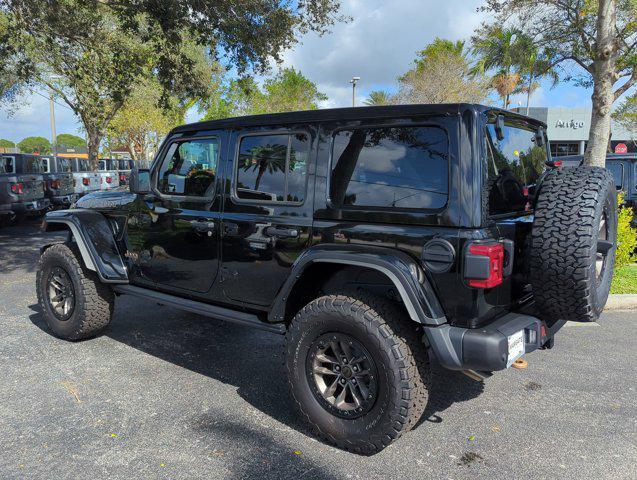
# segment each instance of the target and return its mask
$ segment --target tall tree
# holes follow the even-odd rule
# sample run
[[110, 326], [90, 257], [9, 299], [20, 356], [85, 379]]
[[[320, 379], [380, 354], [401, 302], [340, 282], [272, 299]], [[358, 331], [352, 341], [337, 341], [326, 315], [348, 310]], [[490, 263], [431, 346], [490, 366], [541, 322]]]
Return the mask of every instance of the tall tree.
[[369, 98], [364, 101], [364, 104], [368, 106], [376, 106], [389, 105], [392, 101], [391, 96], [388, 92], [380, 90], [370, 91]]
[[0, 148], [11, 148], [15, 147], [15, 145], [12, 141], [4, 139], [0, 139]]
[[278, 59], [281, 51], [294, 43], [296, 33], [312, 30], [321, 33], [340, 18], [336, 15], [339, 5], [338, 0], [323, 0], [319, 2], [277, 2], [270, 0], [229, 0], [222, 2], [203, 2], [196, 0], [173, 0], [169, 2], [140, 2], [61, 0], [50, 2], [35, 0], [5, 0], [0, 6], [0, 12], [8, 19], [4, 28], [0, 22], [0, 35], [7, 43], [0, 48], [0, 63], [7, 62], [21, 66], [15, 70], [21, 85], [49, 88], [73, 109], [82, 122], [88, 137], [89, 156], [95, 163], [100, 142], [110, 121], [131, 94], [133, 87], [155, 75], [163, 88], [162, 103], [174, 95], [182, 99], [204, 96], [211, 82], [209, 75], [201, 76], [190, 46], [194, 43], [200, 50], [205, 49], [210, 60], [214, 60], [217, 45], [227, 61], [242, 71], [252, 66], [263, 71], [271, 58]]
[[61, 134], [57, 134], [56, 141], [58, 147], [76, 148], [81, 147], [86, 147], [87, 145], [85, 139], [81, 137], [72, 134], [65, 133]]
[[553, 64], [577, 64], [581, 69], [577, 74], [565, 75], [565, 80], [573, 80], [576, 84], [593, 87], [591, 127], [585, 157], [585, 164], [604, 166], [606, 151], [610, 135], [611, 110], [614, 102], [637, 83], [637, 2], [633, 0], [486, 0], [483, 10], [494, 13], [494, 25], [513, 25], [532, 38], [539, 48], [551, 51], [554, 59]]
[[18, 143], [18, 147], [22, 153], [30, 153], [47, 154], [51, 152], [51, 145], [48, 139], [43, 137], [37, 136], [31, 136], [25, 138]]
[[163, 108], [159, 106], [159, 98], [162, 92], [156, 83], [149, 82], [135, 88], [132, 94], [113, 118], [107, 130], [109, 141], [125, 147], [133, 160], [149, 160], [152, 153], [156, 152], [161, 141], [171, 128], [180, 123], [181, 113], [179, 107], [169, 108]]
[[477, 56], [477, 61], [474, 67], [474, 71], [482, 73], [491, 71], [495, 71], [492, 81], [494, 87], [502, 99], [504, 108], [508, 108], [511, 96], [519, 87], [521, 78], [522, 52], [522, 48], [526, 43], [521, 31], [513, 28], [504, 28], [499, 25], [484, 27], [472, 38], [473, 52]]
[[391, 100], [395, 103], [431, 103], [482, 102], [489, 95], [489, 86], [485, 77], [479, 72], [475, 74], [471, 72], [467, 52], [464, 46], [464, 42], [453, 42], [437, 38], [417, 54], [414, 67], [399, 78], [399, 91]]

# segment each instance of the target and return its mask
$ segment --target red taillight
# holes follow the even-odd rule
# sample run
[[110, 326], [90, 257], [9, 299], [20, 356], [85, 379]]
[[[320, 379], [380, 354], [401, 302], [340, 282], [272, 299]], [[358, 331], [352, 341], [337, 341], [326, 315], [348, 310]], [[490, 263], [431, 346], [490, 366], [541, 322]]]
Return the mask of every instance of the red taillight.
[[559, 161], [554, 161], [553, 164], [555, 167], [562, 167], [563, 163], [564, 162], [557, 160]]
[[108, 184], [112, 183], [112, 177], [108, 176], [106, 177], [106, 181]]
[[474, 244], [469, 246], [469, 253], [475, 256], [488, 258], [488, 275], [486, 278], [474, 279], [469, 279], [469, 286], [477, 288], [492, 288], [502, 283], [503, 279], [504, 255], [504, 246], [500, 243], [494, 243], [490, 244]]
[[90, 185], [90, 179], [86, 177], [85, 176], [82, 180], [83, 185], [86, 186]]
[[61, 185], [61, 184], [60, 180], [51, 180], [50, 183], [50, 188], [53, 189], [59, 189]]
[[23, 194], [24, 192], [24, 185], [21, 183], [12, 183], [10, 189], [11, 187], [11, 192], [15, 194]]
[[120, 182], [124, 182], [126, 178], [124, 174], [120, 174], [119, 178]]

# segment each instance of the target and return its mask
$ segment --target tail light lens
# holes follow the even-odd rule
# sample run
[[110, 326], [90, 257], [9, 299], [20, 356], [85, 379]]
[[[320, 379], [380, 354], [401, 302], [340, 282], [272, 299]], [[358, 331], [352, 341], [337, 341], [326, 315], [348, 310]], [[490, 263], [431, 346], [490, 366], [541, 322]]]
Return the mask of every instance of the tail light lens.
[[12, 193], [17, 194], [23, 194], [24, 192], [24, 185], [21, 183], [12, 183], [10, 187]]
[[553, 164], [555, 167], [562, 167], [563, 163], [564, 162], [557, 160], [559, 161], [554, 161]]
[[106, 178], [106, 183], [110, 184], [111, 182], [112, 184], [112, 177], [108, 176]]
[[500, 285], [503, 281], [504, 260], [505, 254], [503, 244], [498, 242], [489, 243], [471, 244], [468, 249], [465, 259], [465, 277], [468, 281], [469, 286], [476, 288], [488, 289]]
[[60, 180], [51, 180], [50, 183], [50, 188], [53, 189], [59, 189], [61, 185]]
[[120, 174], [119, 177], [120, 182], [124, 182], [126, 178], [124, 174]]
[[82, 180], [82, 184], [85, 186], [89, 186], [90, 184], [90, 179], [88, 177], [84, 177]]

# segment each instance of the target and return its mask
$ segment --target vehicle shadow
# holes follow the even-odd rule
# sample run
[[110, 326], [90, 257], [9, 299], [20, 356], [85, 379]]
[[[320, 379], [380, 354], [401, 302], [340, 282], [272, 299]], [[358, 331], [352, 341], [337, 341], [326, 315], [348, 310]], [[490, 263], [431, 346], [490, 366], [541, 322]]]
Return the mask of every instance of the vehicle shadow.
[[[311, 428], [302, 422], [289, 393], [284, 366], [283, 347], [284, 340], [282, 336], [207, 318], [142, 301], [133, 297], [123, 296], [117, 299], [113, 321], [104, 334], [113, 339], [145, 353], [227, 384], [237, 387], [237, 393], [254, 408], [291, 428], [313, 438]], [[435, 374], [431, 383], [428, 403], [425, 412], [418, 425], [428, 422], [439, 423], [444, 421], [444, 411], [455, 403], [469, 400], [482, 394], [483, 384], [472, 380], [460, 373], [447, 371], [434, 366]], [[33, 305], [30, 319], [39, 328], [48, 331], [37, 305]], [[208, 420], [202, 418], [196, 428], [200, 428], [204, 425], [219, 425], [212, 417]]]
[[0, 231], [0, 272], [7, 274], [18, 272], [22, 273], [25, 272], [31, 273], [36, 271], [38, 258], [40, 254], [39, 247], [44, 244], [64, 240], [65, 235], [59, 232], [51, 233], [43, 232], [37, 228], [40, 222], [40, 218], [24, 219], [17, 225], [2, 228]]

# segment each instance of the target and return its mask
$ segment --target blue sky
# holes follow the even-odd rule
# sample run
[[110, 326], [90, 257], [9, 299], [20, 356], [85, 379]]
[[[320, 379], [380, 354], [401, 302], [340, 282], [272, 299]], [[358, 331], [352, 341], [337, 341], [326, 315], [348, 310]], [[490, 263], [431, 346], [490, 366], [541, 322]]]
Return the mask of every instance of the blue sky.
[[[354, 17], [352, 22], [335, 26], [331, 34], [320, 37], [310, 34], [302, 38], [300, 43], [283, 55], [283, 66], [292, 66], [317, 83], [320, 90], [330, 98], [322, 107], [351, 106], [351, 87], [348, 81], [354, 74], [361, 77], [357, 92], [357, 103], [361, 103], [370, 91], [378, 89], [395, 90], [397, 77], [410, 68], [416, 53], [437, 36], [454, 40], [468, 38], [485, 17], [475, 9], [483, 2], [473, 0], [348, 0], [343, 0], [343, 13]], [[51, 136], [48, 103], [45, 91], [24, 97], [13, 115], [9, 115], [6, 109], [0, 106], [0, 136], [16, 142], [29, 135]], [[552, 90], [544, 83], [531, 99], [531, 106], [590, 107], [590, 90], [562, 83]], [[55, 106], [57, 133], [69, 133], [82, 135], [79, 123], [70, 109], [62, 104]], [[200, 115], [194, 110], [188, 114], [188, 121], [197, 121]], [[513, 98], [513, 107], [519, 102], [525, 106], [525, 98]]]

